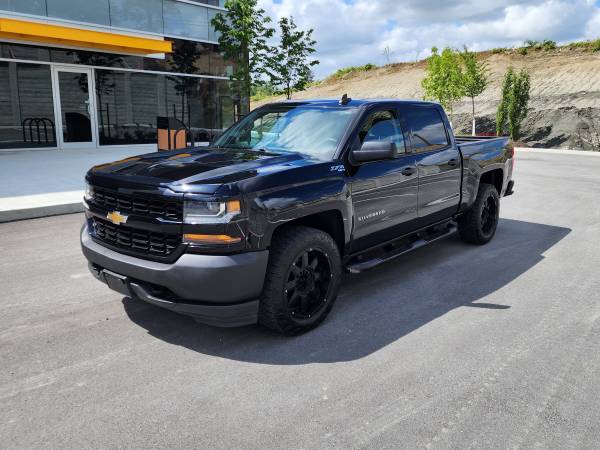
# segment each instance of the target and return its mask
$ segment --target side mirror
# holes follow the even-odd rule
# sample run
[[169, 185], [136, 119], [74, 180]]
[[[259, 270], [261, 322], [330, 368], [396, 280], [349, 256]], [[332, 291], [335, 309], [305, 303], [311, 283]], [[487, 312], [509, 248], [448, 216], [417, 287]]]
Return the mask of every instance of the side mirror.
[[352, 151], [352, 157], [355, 161], [361, 163], [395, 158], [396, 154], [396, 146], [393, 142], [379, 141], [368, 141], [363, 143], [360, 149], [356, 149]]

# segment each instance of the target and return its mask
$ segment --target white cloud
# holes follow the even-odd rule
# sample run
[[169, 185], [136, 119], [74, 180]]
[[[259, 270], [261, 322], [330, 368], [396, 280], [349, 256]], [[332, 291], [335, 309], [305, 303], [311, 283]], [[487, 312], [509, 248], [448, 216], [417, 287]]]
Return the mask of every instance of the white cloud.
[[260, 4], [276, 21], [279, 17], [292, 15], [301, 28], [313, 28], [317, 46], [317, 57], [321, 62], [316, 71], [318, 77], [323, 77], [341, 67], [371, 63], [382, 64], [386, 62], [382, 51], [387, 45], [392, 50], [392, 61], [409, 61], [427, 56], [432, 46], [442, 47], [446, 46], [461, 47], [465, 43], [470, 49], [481, 50], [495, 47], [520, 45], [526, 39], [551, 39], [559, 42], [600, 37], [600, 9], [593, 0], [463, 0], [451, 1], [429, 0], [260, 0]]
[[586, 25], [585, 34], [586, 38], [591, 39], [596, 39], [600, 38], [600, 9], [597, 9]]

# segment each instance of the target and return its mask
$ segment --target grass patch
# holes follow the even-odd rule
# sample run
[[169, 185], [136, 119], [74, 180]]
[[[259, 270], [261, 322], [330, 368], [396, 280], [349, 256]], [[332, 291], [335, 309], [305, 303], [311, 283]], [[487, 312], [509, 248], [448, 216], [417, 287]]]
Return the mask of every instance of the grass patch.
[[369, 71], [377, 68], [379, 66], [370, 63], [360, 66], [352, 66], [340, 69], [339, 69], [327, 78], [333, 79], [337, 79], [342, 78], [350, 74], [360, 72]]
[[596, 52], [600, 51], [600, 39], [595, 39], [597, 40], [593, 40], [574, 42], [566, 45], [567, 48], [575, 50], [580, 50], [592, 52]]
[[529, 51], [549, 51], [556, 50], [558, 47], [556, 42], [552, 40], [546, 40], [541, 41], [529, 40], [525, 41], [524, 45], [516, 49], [517, 53], [523, 55], [527, 55]]

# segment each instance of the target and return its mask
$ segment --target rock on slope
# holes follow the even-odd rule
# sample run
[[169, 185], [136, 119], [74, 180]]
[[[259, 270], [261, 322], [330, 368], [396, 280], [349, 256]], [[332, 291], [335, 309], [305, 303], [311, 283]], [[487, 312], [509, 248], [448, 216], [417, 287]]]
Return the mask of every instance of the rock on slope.
[[[600, 150], [600, 52], [592, 53], [575, 49], [561, 48], [553, 51], [535, 51], [525, 55], [510, 51], [495, 54], [490, 52], [481, 53], [480, 57], [486, 59], [490, 72], [487, 90], [476, 99], [477, 132], [495, 132], [495, 111], [500, 98], [500, 89], [502, 78], [508, 66], [513, 65], [516, 69], [525, 68], [531, 75], [532, 90], [528, 116], [522, 127], [523, 142], [535, 147], [555, 147]], [[425, 63], [409, 63], [395, 64], [364, 72], [352, 73], [342, 78], [329, 78], [318, 85], [296, 94], [294, 98], [336, 98], [345, 93], [354, 98], [384, 97], [393, 98], [422, 98], [423, 94], [420, 83], [424, 75]], [[458, 134], [470, 132], [471, 99], [465, 99], [454, 107], [454, 124]]]

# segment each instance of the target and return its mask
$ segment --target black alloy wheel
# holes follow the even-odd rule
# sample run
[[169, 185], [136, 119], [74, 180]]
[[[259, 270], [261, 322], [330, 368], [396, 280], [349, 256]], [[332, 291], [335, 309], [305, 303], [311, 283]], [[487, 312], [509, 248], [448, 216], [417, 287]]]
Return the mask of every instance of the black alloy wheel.
[[495, 197], [490, 195], [485, 201], [482, 208], [481, 213], [481, 228], [484, 235], [488, 235], [492, 232], [496, 225], [497, 219], [497, 211], [498, 207], [497, 202]]
[[330, 235], [324, 231], [304, 226], [287, 226], [276, 233], [270, 251], [268, 267], [262, 294], [260, 299], [258, 319], [261, 324], [285, 335], [297, 335], [308, 331], [319, 325], [327, 316], [333, 307], [338, 293], [342, 276], [342, 261], [338, 245]]
[[318, 248], [310, 248], [301, 252], [289, 268], [286, 280], [285, 291], [287, 302], [288, 311], [292, 319], [299, 321], [304, 321], [310, 319], [317, 314], [326, 306], [332, 285], [332, 272], [328, 254]]
[[477, 196], [471, 208], [458, 219], [458, 231], [462, 240], [468, 243], [480, 245], [488, 243], [494, 236], [499, 222], [500, 200], [499, 193], [495, 186], [485, 183], [481, 183], [479, 187]]

